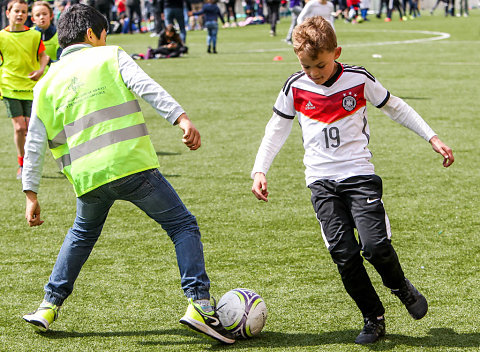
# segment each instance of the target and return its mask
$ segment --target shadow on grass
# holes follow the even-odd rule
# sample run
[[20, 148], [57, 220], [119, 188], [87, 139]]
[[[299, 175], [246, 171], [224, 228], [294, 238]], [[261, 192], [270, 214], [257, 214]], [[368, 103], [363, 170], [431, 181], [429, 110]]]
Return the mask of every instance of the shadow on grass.
[[157, 151], [156, 154], [158, 156], [168, 156], [181, 155], [181, 153], [175, 152], [167, 152]]
[[[352, 344], [359, 331], [350, 329], [349, 330], [335, 331], [320, 333], [304, 333], [262, 332], [258, 337], [248, 340], [239, 340], [235, 345], [235, 349], [241, 349], [285, 347], [298, 347], [317, 346], [337, 344]], [[389, 334], [377, 343], [366, 347], [374, 351], [391, 350], [397, 346], [424, 347], [449, 347], [453, 348], [480, 347], [480, 333], [458, 333], [449, 328], [432, 328], [426, 336], [416, 337], [394, 334]], [[139, 331], [86, 332], [64, 331], [50, 331], [40, 334], [46, 338], [57, 339], [92, 337], [129, 337], [166, 336], [170, 335], [199, 338], [193, 341], [190, 339], [182, 341], [166, 339], [136, 342], [140, 345], [151, 346], [173, 345], [204, 344], [207, 340], [201, 335], [185, 328], [174, 329]], [[212, 345], [210, 349], [215, 350], [227, 347], [211, 339]]]
[[480, 347], [480, 333], [458, 333], [450, 328], [431, 328], [427, 336], [421, 337], [416, 337], [394, 334], [388, 334], [388, 331], [385, 339], [381, 345], [375, 346], [374, 350], [387, 350], [399, 345], [419, 347], [445, 347], [456, 348]]
[[59, 171], [54, 175], [50, 175], [46, 174], [41, 176], [42, 178], [47, 179], [66, 179], [66, 176], [62, 173]]
[[431, 100], [431, 98], [429, 97], [416, 97], [404, 96], [399, 98], [402, 98], [400, 99], [407, 100]]

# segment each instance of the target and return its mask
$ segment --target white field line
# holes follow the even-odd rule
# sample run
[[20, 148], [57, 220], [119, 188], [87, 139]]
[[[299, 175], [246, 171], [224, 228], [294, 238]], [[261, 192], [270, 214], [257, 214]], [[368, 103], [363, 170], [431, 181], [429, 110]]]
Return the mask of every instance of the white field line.
[[[415, 33], [428, 35], [432, 35], [431, 37], [415, 39], [407, 40], [394, 41], [372, 42], [344, 44], [338, 43], [343, 47], [353, 47], [376, 46], [390, 45], [407, 44], [414, 44], [447, 39], [450, 37], [450, 33], [432, 31], [410, 30], [363, 30], [359, 29], [354, 32], [362, 31], [360, 32], [376, 32], [374, 33], [382, 32], [386, 33], [388, 32], [392, 32], [396, 33], [400, 32], [411, 33]], [[246, 52], [254, 53], [286, 51], [292, 50], [291, 46], [287, 46], [279, 49], [262, 49], [250, 50]]]
[[[428, 35], [434, 35], [431, 37], [423, 38], [407, 40], [399, 41], [392, 41], [365, 43], [346, 44], [340, 46], [347, 47], [370, 46], [395, 45], [400, 44], [411, 44], [448, 39], [450, 37], [450, 33], [431, 31], [409, 30], [401, 30], [401, 32], [410, 33], [416, 33]], [[380, 30], [382, 31], [374, 30], [363, 30], [366, 32], [397, 32], [399, 31], [385, 30]]]

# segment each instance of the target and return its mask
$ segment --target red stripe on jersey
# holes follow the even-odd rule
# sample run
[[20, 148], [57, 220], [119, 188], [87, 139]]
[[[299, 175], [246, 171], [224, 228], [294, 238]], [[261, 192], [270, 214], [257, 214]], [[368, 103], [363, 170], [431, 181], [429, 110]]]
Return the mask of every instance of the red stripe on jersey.
[[360, 85], [341, 91], [329, 96], [327, 96], [293, 87], [292, 90], [295, 110], [300, 112], [307, 117], [325, 123], [330, 124], [343, 118], [351, 115], [366, 105], [366, 100], [364, 96], [364, 82]]

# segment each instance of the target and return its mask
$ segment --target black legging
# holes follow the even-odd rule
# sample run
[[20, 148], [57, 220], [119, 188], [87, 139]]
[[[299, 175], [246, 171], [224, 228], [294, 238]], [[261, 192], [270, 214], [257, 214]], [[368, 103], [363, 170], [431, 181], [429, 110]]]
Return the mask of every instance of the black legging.
[[177, 57], [184, 53], [186, 53], [188, 52], [188, 48], [184, 46], [180, 46], [182, 47], [179, 47], [172, 49], [164, 47], [160, 47], [156, 49], [153, 49], [153, 52], [155, 55], [158, 54], [164, 55], [170, 57]]
[[225, 6], [226, 6], [226, 10], [224, 16], [225, 17], [227, 22], [230, 22], [230, 13], [233, 17], [235, 23], [237, 18], [236, 15], [235, 6], [236, 0], [228, 0], [228, 1]]
[[390, 0], [388, 5], [387, 16], [387, 17], [391, 19], [393, 9], [396, 8], [399, 14], [400, 18], [401, 19], [402, 19], [404, 15], [400, 4], [399, 0]]
[[142, 16], [140, 6], [139, 4], [135, 4], [133, 5], [128, 5], [128, 18], [129, 16], [128, 31], [130, 33], [132, 33], [133, 21], [134, 14], [136, 14], [136, 21], [138, 29], [141, 33], [141, 26]]
[[276, 32], [276, 26], [278, 19], [280, 2], [267, 2], [268, 11], [268, 15], [271, 29], [271, 31], [274, 35]]

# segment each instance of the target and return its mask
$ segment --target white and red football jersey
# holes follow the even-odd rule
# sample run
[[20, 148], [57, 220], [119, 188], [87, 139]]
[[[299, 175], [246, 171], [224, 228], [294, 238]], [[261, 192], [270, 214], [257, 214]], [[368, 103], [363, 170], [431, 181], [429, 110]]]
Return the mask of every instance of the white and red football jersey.
[[257, 172], [266, 174], [277, 154], [290, 134], [294, 118], [297, 114], [302, 131], [305, 152], [304, 159], [307, 186], [319, 179], [329, 179], [339, 181], [353, 176], [374, 174], [374, 168], [370, 160], [371, 154], [368, 148], [370, 133], [367, 117], [366, 102], [368, 101], [380, 109], [393, 120], [408, 128], [427, 141], [436, 134], [414, 109], [401, 99], [389, 93], [364, 67], [337, 64], [337, 70], [333, 77], [323, 84], [319, 85], [310, 80], [302, 70], [289, 77], [279, 95], [273, 109], [274, 113], [265, 129], [265, 135], [259, 148], [251, 175], [253, 179]]
[[366, 104], [367, 100], [375, 106], [380, 108], [388, 101], [390, 94], [369, 72], [362, 67], [338, 64], [338, 69], [334, 76], [322, 85], [318, 85], [309, 79], [303, 71], [295, 73], [287, 80], [274, 105], [274, 112], [284, 118], [293, 119], [297, 114], [303, 136], [303, 143], [305, 150], [304, 161], [307, 185], [321, 178], [338, 180], [357, 175], [366, 175], [374, 173], [374, 167], [370, 162], [371, 154], [367, 147], [369, 142], [369, 128], [367, 118]]

